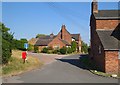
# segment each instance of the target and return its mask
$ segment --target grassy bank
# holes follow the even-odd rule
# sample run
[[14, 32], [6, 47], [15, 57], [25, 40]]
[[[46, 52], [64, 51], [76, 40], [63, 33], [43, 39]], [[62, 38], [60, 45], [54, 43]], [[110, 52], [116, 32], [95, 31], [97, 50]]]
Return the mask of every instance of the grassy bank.
[[24, 72], [27, 71], [37, 68], [43, 65], [39, 60], [39, 59], [36, 58], [28, 55], [28, 63], [27, 61], [24, 65], [23, 63], [23, 59], [22, 61], [21, 55], [22, 51], [14, 50], [12, 52], [12, 56], [8, 64], [3, 66], [2, 67], [2, 75], [3, 77], [16, 75]]
[[[88, 56], [89, 55], [87, 55], [83, 56], [80, 60], [80, 62], [82, 62], [86, 68], [87, 69], [92, 73], [100, 76], [107, 77], [112, 77], [113, 74], [110, 74], [99, 71], [99, 70], [95, 64], [95, 63], [90, 60]], [[120, 78], [120, 74], [117, 74], [119, 75], [115, 78]], [[96, 71], [96, 69], [97, 69], [97, 70]]]

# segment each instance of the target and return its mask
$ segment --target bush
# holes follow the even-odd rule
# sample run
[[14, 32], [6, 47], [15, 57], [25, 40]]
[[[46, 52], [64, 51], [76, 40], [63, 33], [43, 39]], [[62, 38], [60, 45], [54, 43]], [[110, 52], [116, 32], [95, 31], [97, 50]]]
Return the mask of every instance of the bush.
[[59, 50], [55, 50], [54, 49], [53, 54], [56, 54], [60, 52]]
[[68, 48], [64, 47], [60, 49], [60, 53], [62, 54], [66, 54], [67, 50], [67, 49]]
[[4, 64], [8, 63], [9, 60], [11, 56], [11, 52], [10, 43], [3, 39], [2, 42], [2, 63]]
[[34, 50], [34, 46], [30, 44], [29, 43], [28, 51], [33, 51]]
[[68, 47], [67, 50], [68, 55], [69, 54], [73, 52], [72, 49], [73, 48]]
[[71, 44], [72, 51], [75, 52], [77, 48], [77, 43], [74, 41], [72, 41]]
[[44, 47], [46, 48], [42, 48], [44, 49], [40, 52], [44, 53], [48, 53], [48, 48]]
[[40, 52], [39, 51], [37, 46], [34, 46], [34, 52], [36, 53]]

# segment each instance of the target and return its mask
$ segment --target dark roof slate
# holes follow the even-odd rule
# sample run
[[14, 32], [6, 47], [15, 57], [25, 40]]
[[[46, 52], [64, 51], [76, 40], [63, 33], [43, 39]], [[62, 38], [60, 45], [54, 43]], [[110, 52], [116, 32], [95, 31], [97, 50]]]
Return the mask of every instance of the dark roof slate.
[[38, 46], [46, 46], [57, 36], [50, 37], [52, 36], [43, 36], [39, 38], [35, 45]]
[[114, 30], [97, 30], [97, 33], [103, 46], [105, 50], [116, 50], [120, 49], [118, 45], [119, 44], [120, 44], [119, 40], [118, 39], [111, 35], [113, 31]]
[[71, 34], [72, 38], [73, 38], [78, 41], [80, 37], [80, 34]]
[[67, 42], [67, 41], [60, 39], [60, 41], [61, 41], [68, 46], [72, 45]]
[[98, 19], [120, 19], [120, 10], [98, 10], [98, 13], [94, 13], [95, 18]]

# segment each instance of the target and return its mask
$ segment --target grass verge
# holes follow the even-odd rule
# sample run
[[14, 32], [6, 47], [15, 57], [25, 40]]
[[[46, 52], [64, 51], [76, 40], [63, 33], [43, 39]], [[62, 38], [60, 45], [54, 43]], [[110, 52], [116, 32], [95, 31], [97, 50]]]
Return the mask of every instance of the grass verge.
[[2, 66], [2, 76], [5, 77], [16, 75], [27, 71], [33, 70], [33, 69], [41, 67], [43, 64], [39, 61], [40, 60], [36, 58], [28, 55], [28, 62], [27, 62], [23, 64], [23, 59], [22, 61], [21, 55], [22, 51], [14, 50], [13, 49], [12, 56], [10, 59], [9, 63], [6, 65]]
[[[97, 66], [94, 65], [96, 64], [91, 61], [90, 60], [88, 56], [84, 56], [86, 57], [82, 57], [80, 60], [89, 71], [94, 74], [105, 77], [112, 77], [112, 74], [110, 74], [99, 71], [96, 70]], [[120, 78], [120, 74], [119, 73], [117, 77], [113, 77], [116, 78]]]

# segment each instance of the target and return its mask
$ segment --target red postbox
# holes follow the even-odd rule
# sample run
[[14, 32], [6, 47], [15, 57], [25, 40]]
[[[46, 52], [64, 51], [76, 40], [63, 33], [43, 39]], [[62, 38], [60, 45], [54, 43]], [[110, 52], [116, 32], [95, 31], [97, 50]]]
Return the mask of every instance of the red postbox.
[[26, 57], [27, 53], [26, 52], [22, 52], [22, 59], [26, 59]]

